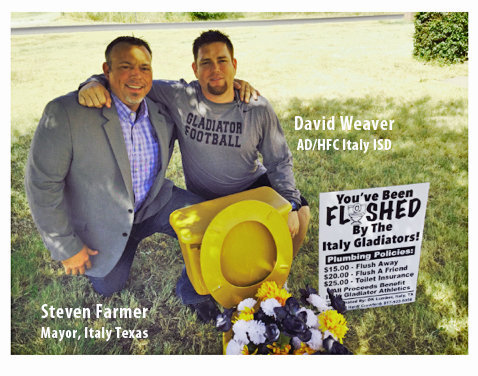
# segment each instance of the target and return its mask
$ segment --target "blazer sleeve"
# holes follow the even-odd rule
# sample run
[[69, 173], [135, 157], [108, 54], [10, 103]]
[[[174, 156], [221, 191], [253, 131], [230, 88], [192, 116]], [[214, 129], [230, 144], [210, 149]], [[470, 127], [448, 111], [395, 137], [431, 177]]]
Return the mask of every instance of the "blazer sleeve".
[[70, 126], [68, 115], [60, 101], [55, 99], [47, 105], [34, 135], [27, 162], [25, 174], [25, 188], [33, 219], [46, 246], [49, 250], [53, 259], [58, 260], [64, 260], [78, 253], [83, 248], [83, 243], [74, 232], [68, 212], [65, 196], [65, 180], [69, 171], [73, 153]]

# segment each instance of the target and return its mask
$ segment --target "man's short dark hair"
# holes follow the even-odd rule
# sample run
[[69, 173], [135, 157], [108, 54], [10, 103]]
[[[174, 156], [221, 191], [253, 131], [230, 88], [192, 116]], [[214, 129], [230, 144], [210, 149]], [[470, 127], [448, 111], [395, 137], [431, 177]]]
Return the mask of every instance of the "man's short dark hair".
[[228, 36], [218, 30], [210, 30], [204, 32], [197, 38], [195, 40], [193, 44], [193, 49], [194, 61], [197, 61], [198, 53], [199, 49], [204, 45], [210, 44], [216, 42], [220, 42], [225, 43], [230, 53], [232, 60], [234, 57], [234, 52], [232, 43]]
[[145, 47], [152, 57], [152, 52], [150, 47], [148, 43], [142, 39], [131, 36], [121, 36], [110, 42], [105, 51], [105, 58], [108, 65], [111, 66], [111, 61], [110, 57], [112, 49], [118, 44], [122, 43], [126, 43], [132, 45], [141, 47]]

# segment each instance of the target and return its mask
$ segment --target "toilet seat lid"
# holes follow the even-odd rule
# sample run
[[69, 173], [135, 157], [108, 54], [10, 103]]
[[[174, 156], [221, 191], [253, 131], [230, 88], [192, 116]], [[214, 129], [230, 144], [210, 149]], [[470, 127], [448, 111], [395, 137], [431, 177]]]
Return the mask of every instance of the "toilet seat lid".
[[280, 287], [285, 282], [289, 273], [292, 261], [292, 241], [287, 223], [275, 208], [264, 202], [255, 200], [245, 200], [233, 204], [219, 212], [210, 223], [204, 234], [201, 248], [200, 261], [203, 279], [211, 295], [222, 305], [227, 308], [234, 306], [244, 299], [255, 295], [257, 290], [264, 281], [275, 281]]

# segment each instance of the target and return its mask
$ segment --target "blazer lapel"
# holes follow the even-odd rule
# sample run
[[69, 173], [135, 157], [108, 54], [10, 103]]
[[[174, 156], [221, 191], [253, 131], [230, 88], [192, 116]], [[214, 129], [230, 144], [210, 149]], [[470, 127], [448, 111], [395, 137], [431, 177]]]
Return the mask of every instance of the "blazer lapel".
[[103, 126], [116, 159], [130, 199], [133, 204], [134, 202], [134, 195], [132, 185], [132, 180], [130, 168], [130, 164], [122, 131], [118, 115], [114, 104], [112, 104], [111, 108], [103, 107], [103, 116], [108, 120]]
[[160, 159], [161, 167], [146, 200], [142, 206], [143, 208], [147, 207], [156, 196], [163, 184], [166, 170], [169, 163], [169, 145], [171, 138], [173, 124], [167, 124], [165, 118], [161, 114], [157, 105], [146, 97], [148, 107], [150, 120], [153, 127], [155, 129], [158, 140], [160, 152]]

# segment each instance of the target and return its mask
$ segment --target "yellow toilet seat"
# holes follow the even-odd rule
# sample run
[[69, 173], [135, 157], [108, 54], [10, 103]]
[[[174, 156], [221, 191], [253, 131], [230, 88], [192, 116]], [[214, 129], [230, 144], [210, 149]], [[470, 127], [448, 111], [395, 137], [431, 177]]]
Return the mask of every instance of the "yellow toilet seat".
[[254, 296], [262, 282], [271, 280], [276, 282], [280, 287], [286, 281], [292, 262], [292, 241], [287, 224], [279, 212], [272, 206], [264, 202], [256, 200], [244, 200], [230, 205], [221, 211], [212, 219], [203, 236], [200, 257], [200, 264], [204, 282], [211, 295], [224, 307], [229, 308], [236, 305], [246, 297]]

